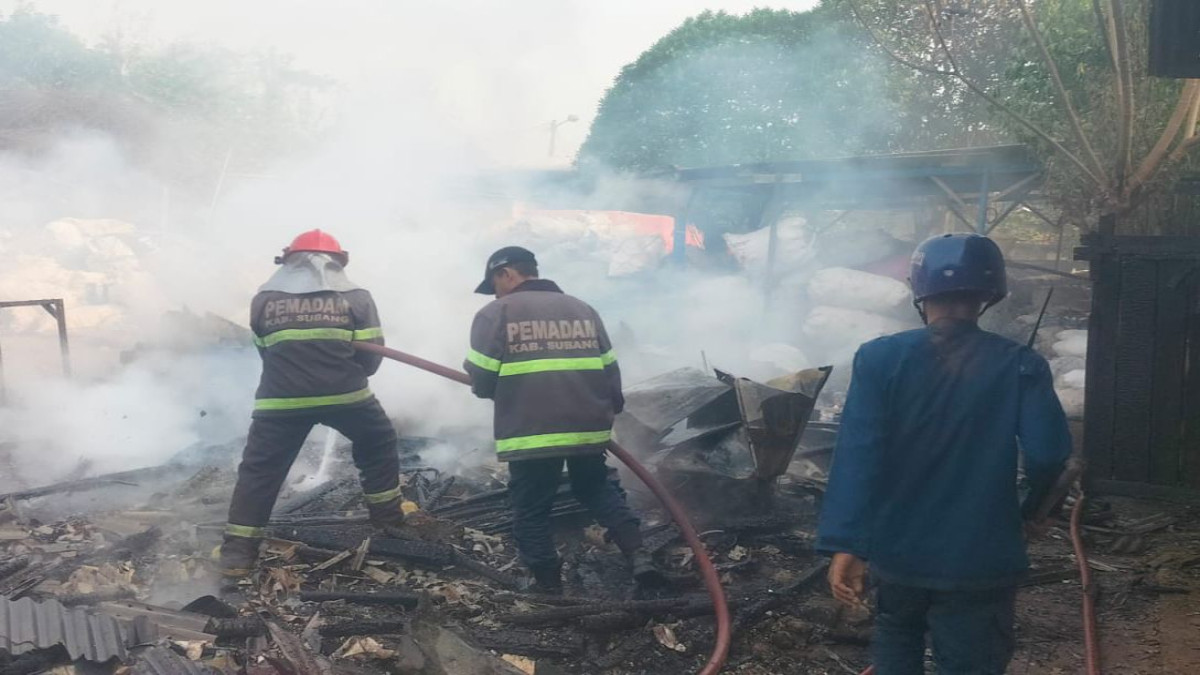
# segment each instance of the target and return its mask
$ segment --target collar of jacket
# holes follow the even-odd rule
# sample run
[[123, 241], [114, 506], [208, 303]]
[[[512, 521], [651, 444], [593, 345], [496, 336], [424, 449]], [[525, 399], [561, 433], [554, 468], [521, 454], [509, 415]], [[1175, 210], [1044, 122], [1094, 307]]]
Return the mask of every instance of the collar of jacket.
[[953, 338], [968, 333], [982, 330], [976, 321], [967, 319], [949, 318], [945, 318], [927, 326], [927, 329], [936, 336], [943, 338]]
[[560, 287], [554, 282], [548, 279], [535, 278], [524, 281], [511, 292], [534, 291], [545, 291], [550, 292], [563, 293]]

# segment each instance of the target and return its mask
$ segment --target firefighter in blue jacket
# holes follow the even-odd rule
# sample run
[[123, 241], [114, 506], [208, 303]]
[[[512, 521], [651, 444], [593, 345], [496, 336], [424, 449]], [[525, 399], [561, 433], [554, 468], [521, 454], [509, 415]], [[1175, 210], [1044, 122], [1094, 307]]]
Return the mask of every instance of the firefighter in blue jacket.
[[[880, 338], [863, 345], [857, 352], [818, 533], [817, 550], [833, 555], [828, 579], [835, 598], [848, 605], [862, 605], [867, 565], [876, 587], [876, 621], [871, 653], [878, 675], [921, 675], [928, 632], [939, 674], [948, 675], [1003, 674], [1012, 655], [1015, 592], [1028, 566], [1023, 532], [1061, 472], [1071, 450], [1070, 435], [1047, 362], [1029, 348], [979, 328], [978, 316], [1008, 294], [1003, 256], [993, 240], [974, 234], [949, 234], [924, 241], [913, 254], [910, 279], [915, 303], [927, 327]], [[1023, 503], [1019, 500], [1017, 478], [1019, 453], [1030, 489]]]

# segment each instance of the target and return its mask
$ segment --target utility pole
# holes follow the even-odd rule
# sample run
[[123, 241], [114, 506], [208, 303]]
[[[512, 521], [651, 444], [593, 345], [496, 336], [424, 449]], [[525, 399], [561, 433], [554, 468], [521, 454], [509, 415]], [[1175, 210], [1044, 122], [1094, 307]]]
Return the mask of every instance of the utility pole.
[[555, 156], [557, 128], [563, 125], [579, 121], [579, 117], [573, 114], [568, 116], [564, 121], [552, 120], [549, 125], [550, 132], [548, 157], [552, 158]]

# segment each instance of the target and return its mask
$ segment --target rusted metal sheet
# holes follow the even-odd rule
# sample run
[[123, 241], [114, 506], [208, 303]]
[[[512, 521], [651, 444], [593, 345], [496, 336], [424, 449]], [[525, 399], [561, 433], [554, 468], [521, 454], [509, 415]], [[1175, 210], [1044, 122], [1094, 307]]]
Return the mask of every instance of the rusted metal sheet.
[[36, 602], [28, 598], [12, 601], [0, 597], [0, 650], [15, 656], [31, 651], [50, 648], [61, 645], [72, 658], [102, 663], [115, 659], [126, 659], [127, 629], [113, 617], [89, 612], [82, 609], [68, 609], [55, 600]]
[[769, 479], [783, 475], [794, 456], [801, 436], [812, 414], [816, 399], [832, 371], [829, 367], [804, 371], [763, 384], [744, 378], [722, 377], [724, 381], [732, 385], [736, 393], [742, 420], [745, 425], [755, 468], [754, 478]]

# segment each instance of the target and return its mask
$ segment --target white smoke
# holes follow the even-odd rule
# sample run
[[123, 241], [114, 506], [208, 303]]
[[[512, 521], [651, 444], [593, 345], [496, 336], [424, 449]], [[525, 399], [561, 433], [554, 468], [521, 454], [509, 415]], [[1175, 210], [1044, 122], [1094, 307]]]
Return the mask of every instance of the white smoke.
[[[767, 296], [767, 281], [752, 274], [672, 269], [626, 278], [609, 278], [610, 260], [587, 253], [587, 242], [541, 238], [497, 227], [511, 220], [511, 203], [481, 200], [466, 179], [486, 170], [531, 162], [530, 145], [540, 157], [546, 136], [539, 124], [571, 111], [581, 113], [577, 143], [591, 115], [537, 99], [556, 87], [578, 92], [580, 78], [572, 63], [526, 44], [536, 25], [566, 36], [585, 34], [591, 4], [536, 3], [546, 14], [534, 21], [532, 8], [492, 10], [467, 2], [490, 20], [466, 22], [430, 8], [437, 30], [405, 25], [412, 42], [387, 42], [392, 78], [368, 90], [352, 88], [342, 102], [341, 122], [326, 144], [306, 158], [250, 176], [229, 176], [213, 203], [186, 199], [132, 167], [112, 139], [83, 133], [65, 136], [40, 160], [0, 156], [0, 185], [14, 186], [0, 215], [0, 250], [10, 263], [0, 270], [0, 292], [17, 300], [31, 295], [66, 298], [76, 380], [61, 380], [53, 324], [36, 309], [0, 314], [9, 404], [2, 427], [23, 484], [53, 483], [87, 459], [91, 473], [158, 464], [193, 444], [234, 443], [246, 430], [260, 364], [254, 350], [220, 345], [209, 336], [185, 336], [163, 324], [168, 312], [186, 309], [199, 318], [211, 314], [244, 327], [254, 289], [273, 272], [272, 257], [299, 232], [316, 227], [332, 232], [352, 254], [348, 276], [374, 293], [389, 345], [457, 368], [466, 352], [471, 318], [489, 299], [472, 294], [488, 252], [507, 244], [529, 245], [540, 256], [543, 274], [599, 309], [624, 361], [627, 384], [679, 366], [716, 366], [756, 377], [773, 373], [760, 359], [786, 342], [793, 350], [775, 361], [819, 358], [798, 341], [803, 317], [785, 292]], [[477, 400], [461, 385], [387, 361], [371, 385], [404, 434], [433, 436], [470, 429], [486, 445], [492, 404]], [[586, 96], [593, 107], [616, 70], [676, 23], [673, 18], [636, 46], [621, 45], [616, 59], [581, 53], [580, 68], [616, 61]], [[618, 198], [628, 183], [617, 179], [599, 182], [606, 201]], [[462, 463], [445, 447], [432, 453], [444, 467]], [[133, 226], [109, 231], [91, 221], [110, 218]], [[510, 69], [505, 64], [525, 57], [547, 66]], [[146, 346], [125, 366], [121, 358], [140, 343]], [[363, 70], [378, 76], [378, 63]], [[569, 38], [550, 41], [561, 49]]]

